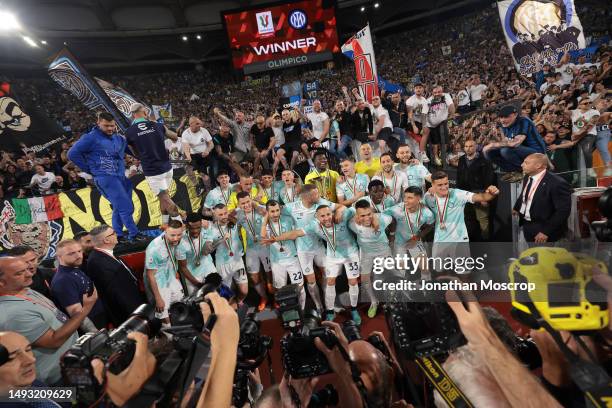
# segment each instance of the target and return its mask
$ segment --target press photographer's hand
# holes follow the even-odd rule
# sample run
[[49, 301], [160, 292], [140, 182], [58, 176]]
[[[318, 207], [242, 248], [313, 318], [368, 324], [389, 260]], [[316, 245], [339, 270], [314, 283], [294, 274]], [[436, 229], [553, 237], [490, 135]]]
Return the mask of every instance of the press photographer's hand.
[[[127, 368], [116, 376], [108, 371], [106, 373], [106, 392], [115, 405], [121, 406], [138, 393], [144, 384], [154, 373], [156, 366], [156, 360], [152, 353], [148, 350], [148, 338], [145, 334], [138, 332], [130, 332], [127, 337], [136, 342], [133, 360]], [[103, 376], [104, 368], [104, 363], [99, 359], [94, 359], [91, 363], [97, 381], [102, 384], [104, 380]]]

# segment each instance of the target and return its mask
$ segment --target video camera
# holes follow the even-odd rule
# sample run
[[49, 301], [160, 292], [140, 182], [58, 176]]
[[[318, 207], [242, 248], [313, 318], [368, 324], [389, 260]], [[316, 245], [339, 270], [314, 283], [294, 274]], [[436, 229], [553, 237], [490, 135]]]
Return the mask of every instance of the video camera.
[[269, 352], [272, 347], [272, 337], [261, 335], [260, 327], [260, 323], [255, 319], [253, 313], [245, 317], [240, 326], [240, 335], [237, 354], [237, 365], [234, 377], [234, 381], [232, 395], [232, 402], [233, 406], [241, 407], [247, 402], [248, 396], [248, 385], [249, 373], [261, 365], [264, 359], [269, 358]]
[[449, 352], [467, 343], [459, 327], [456, 317], [439, 292], [414, 292], [413, 295], [417, 297], [410, 302], [390, 302], [385, 304], [385, 313], [395, 346], [410, 359], [440, 355]]
[[276, 295], [283, 326], [291, 331], [280, 340], [282, 358], [285, 371], [289, 373], [292, 378], [308, 378], [330, 373], [331, 369], [325, 355], [317, 349], [314, 342], [315, 338], [320, 338], [329, 349], [337, 345], [337, 339], [332, 330], [321, 325], [321, 318], [316, 310], [306, 311], [303, 316], [299, 306], [299, 286], [295, 284], [282, 287]]
[[95, 333], [89, 333], [82, 336], [77, 341], [62, 357], [60, 362], [63, 379], [67, 386], [76, 387], [79, 402], [89, 405], [96, 401], [102, 393], [101, 386], [94, 376], [91, 361], [97, 358], [109, 365], [109, 371], [114, 374], [119, 374], [130, 364], [134, 356], [135, 348], [135, 342], [126, 336], [132, 332], [141, 332], [150, 337], [155, 336], [161, 327], [161, 321], [155, 317], [155, 311], [152, 305], [144, 304], [137, 308], [123, 324], [110, 333], [105, 328]]
[[203, 330], [205, 322], [204, 322], [200, 306], [200, 304], [204, 301], [207, 294], [218, 290], [222, 283], [222, 279], [220, 275], [216, 273], [212, 273], [207, 275], [202, 286], [192, 295], [170, 305], [168, 312], [172, 326], [181, 327], [190, 327], [199, 333]]
[[[510, 265], [508, 274], [511, 283], [533, 283], [535, 288], [532, 292], [517, 290], [511, 292], [513, 308], [511, 312], [514, 318], [535, 329], [539, 329], [540, 325], [537, 320], [541, 317], [549, 323], [554, 330], [581, 331], [600, 330], [608, 325], [609, 317], [606, 291], [593, 280], [592, 268], [596, 265], [607, 275], [607, 268], [604, 263], [586, 255], [568, 252], [565, 248], [531, 248], [522, 252], [519, 258]], [[538, 316], [534, 316], [530, 308], [536, 307]]]

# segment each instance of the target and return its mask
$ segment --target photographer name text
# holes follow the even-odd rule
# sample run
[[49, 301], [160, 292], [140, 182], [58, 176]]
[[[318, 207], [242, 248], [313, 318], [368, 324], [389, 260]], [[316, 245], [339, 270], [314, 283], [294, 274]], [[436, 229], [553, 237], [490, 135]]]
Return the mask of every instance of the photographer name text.
[[375, 279], [373, 282], [373, 288], [376, 290], [393, 291], [440, 291], [445, 292], [450, 290], [469, 291], [482, 291], [486, 290], [493, 291], [525, 291], [532, 292], [537, 288], [534, 282], [498, 282], [491, 280], [482, 280], [479, 282], [463, 282], [457, 281], [439, 282], [423, 280], [419, 281], [403, 280], [396, 282], [385, 282]]

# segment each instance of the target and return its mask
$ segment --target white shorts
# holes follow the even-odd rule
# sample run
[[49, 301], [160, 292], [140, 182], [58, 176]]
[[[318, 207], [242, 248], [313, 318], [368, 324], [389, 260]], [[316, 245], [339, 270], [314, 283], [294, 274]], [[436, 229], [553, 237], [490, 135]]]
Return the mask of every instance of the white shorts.
[[159, 175], [151, 176], [144, 176], [153, 194], [158, 195], [163, 191], [169, 191], [170, 187], [173, 180], [173, 169], [166, 172]]
[[357, 253], [351, 255], [350, 259], [337, 259], [326, 257], [325, 270], [325, 276], [328, 278], [336, 278], [341, 272], [343, 264], [344, 265], [347, 277], [347, 278], [351, 279], [355, 279], [360, 276], [359, 257]]
[[298, 251], [298, 258], [304, 275], [309, 275], [314, 273], [314, 265], [317, 265], [319, 267], [325, 267], [325, 255], [321, 253], [309, 252], [302, 252]]
[[271, 265], [272, 271], [273, 280], [273, 284], [274, 288], [279, 289], [287, 285], [287, 276], [289, 276], [290, 284], [296, 284], [303, 285], [304, 279], [300, 265], [298, 260], [299, 259], [295, 258], [289, 261], [285, 261], [282, 263], [275, 263]]
[[232, 279], [238, 284], [244, 284], [248, 283], [248, 281], [245, 269], [244, 262], [240, 259], [228, 264], [217, 265], [218, 272], [221, 277], [223, 282], [226, 286], [231, 287]]
[[158, 287], [161, 296], [165, 304], [164, 310], [160, 313], [156, 312], [155, 317], [162, 319], [169, 317], [168, 311], [171, 304], [180, 300], [184, 298], [184, 294], [182, 286], [178, 280], [174, 279], [170, 283], [169, 287], [165, 288]]
[[269, 248], [266, 246], [260, 246], [253, 248], [247, 248], [246, 255], [246, 268], [248, 273], [253, 274], [257, 274], [260, 269], [260, 263], [263, 264], [265, 272], [270, 272], [271, 268], [270, 267]]

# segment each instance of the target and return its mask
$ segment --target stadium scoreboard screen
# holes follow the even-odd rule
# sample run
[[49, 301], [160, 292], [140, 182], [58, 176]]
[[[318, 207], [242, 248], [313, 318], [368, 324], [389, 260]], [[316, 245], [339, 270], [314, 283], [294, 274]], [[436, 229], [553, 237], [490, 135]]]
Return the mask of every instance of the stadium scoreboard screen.
[[340, 51], [336, 26], [335, 0], [308, 0], [295, 2], [259, 5], [254, 8], [237, 10], [222, 11], [222, 19], [227, 31], [234, 69], [242, 69], [247, 74], [290, 67], [329, 60], [333, 58], [333, 53]]

